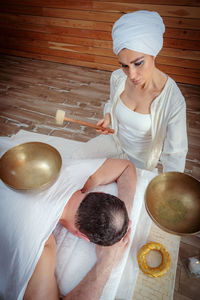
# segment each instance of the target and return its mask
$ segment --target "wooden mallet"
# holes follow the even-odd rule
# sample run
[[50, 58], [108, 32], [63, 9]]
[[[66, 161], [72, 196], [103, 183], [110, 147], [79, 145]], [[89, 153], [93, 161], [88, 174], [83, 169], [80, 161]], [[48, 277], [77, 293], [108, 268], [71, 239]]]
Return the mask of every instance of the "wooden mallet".
[[59, 125], [63, 125], [63, 122], [66, 121], [72, 122], [89, 127], [93, 128], [97, 130], [109, 131], [107, 132], [111, 133], [114, 133], [114, 130], [109, 128], [107, 128], [93, 124], [94, 123], [90, 123], [83, 121], [79, 120], [70, 118], [65, 116], [65, 111], [61, 110], [57, 110], [56, 115], [56, 123]]

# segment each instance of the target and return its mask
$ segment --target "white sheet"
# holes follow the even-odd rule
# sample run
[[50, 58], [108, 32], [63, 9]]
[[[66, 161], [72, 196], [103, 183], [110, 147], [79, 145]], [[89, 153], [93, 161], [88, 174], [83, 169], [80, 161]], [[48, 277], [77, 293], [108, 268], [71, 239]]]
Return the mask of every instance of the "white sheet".
[[[45, 242], [56, 226], [64, 208], [68, 200], [74, 192], [82, 187], [87, 179], [104, 161], [104, 159], [76, 161], [65, 159], [63, 165], [59, 178], [53, 186], [47, 190], [36, 194], [29, 194], [15, 191], [6, 186], [1, 180], [0, 185], [0, 193], [1, 197], [0, 204], [0, 210], [1, 214], [0, 221], [0, 299], [10, 300], [17, 299], [22, 299], [27, 283], [30, 278], [42, 252]], [[17, 143], [5, 138], [0, 138], [0, 154], [4, 153], [9, 148]]]
[[[137, 252], [140, 246], [145, 243], [150, 229], [151, 221], [146, 212], [144, 206], [144, 197], [145, 189], [149, 182], [156, 174], [148, 171], [137, 169], [138, 181], [134, 204], [133, 211], [133, 219], [131, 237], [132, 242], [124, 258], [121, 263], [112, 274], [107, 284], [104, 289], [101, 300], [111, 300], [115, 298], [128, 300], [133, 298], [132, 296], [138, 272], [138, 267], [136, 258]], [[60, 226], [57, 226], [54, 232], [57, 240], [57, 256], [56, 273], [58, 280], [60, 289], [63, 294], [68, 290], [72, 289], [74, 285], [76, 285], [92, 266], [95, 262], [96, 258], [94, 245], [88, 243], [73, 236]], [[32, 133], [21, 130], [17, 135], [12, 137], [11, 140], [17, 143], [32, 141], [40, 141], [45, 142], [57, 148], [65, 162], [70, 156], [73, 150], [79, 146], [80, 142], [49, 136]], [[66, 255], [66, 249], [69, 249], [69, 245], [67, 236], [71, 235], [71, 240], [77, 240], [70, 244], [71, 252], [73, 255], [75, 262], [71, 258], [69, 266], [69, 256]], [[107, 191], [116, 195], [116, 188], [114, 184], [109, 186]], [[71, 276], [69, 281], [69, 270], [73, 271], [73, 276]], [[82, 265], [80, 269], [79, 263]], [[67, 268], [63, 267], [67, 265]], [[90, 260], [87, 259], [89, 256]]]

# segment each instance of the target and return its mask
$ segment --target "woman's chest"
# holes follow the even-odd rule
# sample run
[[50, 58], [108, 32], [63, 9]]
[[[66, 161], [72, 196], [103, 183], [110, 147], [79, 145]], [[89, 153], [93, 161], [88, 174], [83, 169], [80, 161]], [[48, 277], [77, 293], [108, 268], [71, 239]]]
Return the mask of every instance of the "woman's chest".
[[129, 91], [123, 90], [125, 91], [121, 94], [120, 98], [124, 105], [128, 107], [130, 110], [143, 114], [148, 114], [150, 113], [151, 105], [152, 103], [159, 94], [159, 93], [155, 91], [149, 92], [141, 92], [133, 90], [134, 91]]
[[151, 118], [150, 114], [144, 114], [136, 112], [130, 109], [119, 99], [119, 100], [116, 107], [116, 116], [119, 123], [119, 129], [124, 130], [127, 132], [130, 131], [132, 135], [133, 130], [136, 134], [142, 135], [146, 135], [150, 134], [151, 128]]

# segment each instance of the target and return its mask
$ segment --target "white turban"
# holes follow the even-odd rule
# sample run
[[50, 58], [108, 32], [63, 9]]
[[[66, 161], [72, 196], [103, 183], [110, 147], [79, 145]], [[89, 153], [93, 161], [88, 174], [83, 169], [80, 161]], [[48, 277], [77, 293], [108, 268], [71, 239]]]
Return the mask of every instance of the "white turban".
[[165, 31], [165, 26], [161, 17], [157, 12], [145, 11], [137, 11], [135, 12], [126, 14], [122, 16], [115, 22], [112, 30], [113, 46], [113, 50], [116, 55], [124, 48], [149, 55], [156, 56], [162, 48], [163, 44], [163, 34]]

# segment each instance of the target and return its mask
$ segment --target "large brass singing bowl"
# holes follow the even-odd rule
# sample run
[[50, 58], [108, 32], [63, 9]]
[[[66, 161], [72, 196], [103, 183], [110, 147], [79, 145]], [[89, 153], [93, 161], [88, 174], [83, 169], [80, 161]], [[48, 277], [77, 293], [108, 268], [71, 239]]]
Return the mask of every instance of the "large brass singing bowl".
[[39, 142], [29, 142], [17, 146], [10, 149], [1, 157], [0, 162], [0, 176], [1, 180], [11, 188], [23, 191], [43, 190], [49, 187], [54, 183], [58, 176], [61, 168], [62, 162], [61, 156], [57, 150], [53, 147], [47, 144]]
[[148, 213], [156, 225], [157, 224], [163, 230], [173, 234], [180, 235], [192, 235], [200, 233], [200, 182], [188, 175], [182, 173], [176, 172], [166, 172], [155, 177], [149, 184], [146, 190], [145, 195], [145, 201], [146, 209]]

